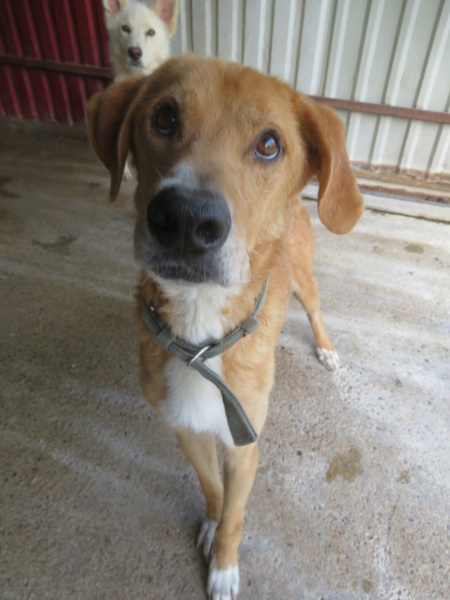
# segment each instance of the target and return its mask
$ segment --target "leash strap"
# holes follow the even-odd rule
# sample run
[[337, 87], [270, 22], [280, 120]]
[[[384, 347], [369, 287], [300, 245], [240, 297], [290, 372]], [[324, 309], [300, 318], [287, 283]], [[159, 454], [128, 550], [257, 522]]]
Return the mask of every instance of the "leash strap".
[[222, 396], [227, 420], [233, 440], [236, 446], [241, 446], [256, 442], [258, 436], [238, 399], [220, 375], [219, 375], [205, 364], [206, 360], [223, 353], [242, 338], [258, 329], [259, 325], [257, 317], [265, 301], [268, 287], [268, 279], [266, 279], [262, 291], [256, 300], [254, 310], [240, 325], [221, 340], [210, 339], [199, 345], [192, 344], [172, 335], [169, 328], [164, 325], [158, 312], [142, 298], [141, 306], [143, 319], [149, 329], [154, 336], [157, 343], [164, 349], [179, 357], [188, 366], [193, 368], [218, 388]]

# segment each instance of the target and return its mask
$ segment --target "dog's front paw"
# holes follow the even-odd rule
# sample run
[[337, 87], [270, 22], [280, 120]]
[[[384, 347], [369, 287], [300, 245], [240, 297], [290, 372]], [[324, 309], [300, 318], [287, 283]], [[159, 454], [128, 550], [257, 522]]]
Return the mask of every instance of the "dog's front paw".
[[216, 529], [218, 524], [216, 521], [210, 521], [205, 519], [202, 524], [200, 530], [197, 540], [197, 548], [201, 546], [203, 547], [203, 552], [205, 559], [209, 562]]
[[323, 348], [316, 348], [316, 352], [320, 362], [329, 370], [336, 373], [340, 366], [340, 362], [339, 357], [335, 349], [331, 350]]
[[236, 600], [239, 589], [239, 572], [238, 565], [224, 569], [218, 569], [216, 559], [213, 553], [210, 565], [207, 586], [207, 592], [210, 600]]
[[123, 173], [123, 180], [126, 181], [132, 181], [134, 178], [133, 174], [130, 168], [128, 161], [125, 164], [124, 170]]

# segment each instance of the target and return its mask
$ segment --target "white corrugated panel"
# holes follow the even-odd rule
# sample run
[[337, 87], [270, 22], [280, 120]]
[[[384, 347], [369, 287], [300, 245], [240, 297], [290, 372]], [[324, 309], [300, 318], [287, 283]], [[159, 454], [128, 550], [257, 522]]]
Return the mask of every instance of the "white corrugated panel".
[[[303, 93], [333, 98], [448, 113], [450, 109], [450, 0], [180, 0], [180, 24], [173, 43], [173, 55], [191, 51], [200, 56], [216, 56], [248, 65], [284, 79]], [[354, 112], [339, 111], [347, 126], [347, 145], [351, 161], [363, 167], [398, 172], [412, 173], [424, 178], [448, 179], [450, 175], [450, 125]]]

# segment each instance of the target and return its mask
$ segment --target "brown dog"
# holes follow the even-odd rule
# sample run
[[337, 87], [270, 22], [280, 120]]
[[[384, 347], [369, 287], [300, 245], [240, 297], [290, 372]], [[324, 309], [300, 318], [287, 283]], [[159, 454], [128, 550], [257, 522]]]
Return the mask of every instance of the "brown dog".
[[[317, 288], [312, 276], [313, 236], [310, 222], [298, 194], [312, 176], [319, 178], [319, 214], [323, 223], [336, 234], [350, 231], [362, 214], [363, 204], [345, 151], [344, 126], [332, 111], [314, 103], [281, 82], [239, 65], [189, 56], [170, 60], [149, 77], [117, 83], [90, 100], [88, 108], [89, 135], [96, 153], [111, 173], [111, 200], [118, 195], [127, 152], [131, 151], [137, 171], [135, 253], [143, 272], [138, 286], [141, 375], [144, 394], [175, 429], [181, 447], [196, 469], [206, 500], [206, 515], [198, 540], [210, 562], [207, 590], [211, 597], [222, 600], [237, 596], [239, 584], [238, 553], [245, 507], [253, 482], [258, 460], [257, 438], [263, 427], [274, 377], [274, 357], [278, 334], [286, 315], [292, 287], [305, 308], [314, 332], [319, 358], [331, 369], [337, 368], [337, 355], [322, 322]], [[224, 445], [224, 486], [220, 479], [215, 437]], [[236, 405], [232, 391], [237, 395], [242, 406]], [[269, 281], [264, 306], [264, 285]]]

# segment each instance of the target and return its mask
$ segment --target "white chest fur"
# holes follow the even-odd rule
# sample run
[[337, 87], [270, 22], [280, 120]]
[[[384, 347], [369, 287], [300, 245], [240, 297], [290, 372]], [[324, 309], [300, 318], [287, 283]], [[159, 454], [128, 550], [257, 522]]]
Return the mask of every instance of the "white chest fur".
[[[196, 432], [211, 432], [227, 445], [232, 446], [233, 442], [226, 418], [221, 394], [217, 388], [177, 357], [172, 357], [165, 369], [167, 392], [166, 400], [161, 403], [161, 412], [171, 426], [191, 429]], [[226, 291], [218, 286], [188, 286], [161, 282], [164, 290], [171, 302], [171, 312], [168, 319], [172, 332], [179, 337], [198, 345], [209, 338], [221, 339], [227, 327], [227, 320], [223, 317], [222, 310], [230, 294], [230, 289]], [[219, 356], [208, 360], [207, 365], [221, 376], [222, 370], [222, 358]]]

